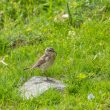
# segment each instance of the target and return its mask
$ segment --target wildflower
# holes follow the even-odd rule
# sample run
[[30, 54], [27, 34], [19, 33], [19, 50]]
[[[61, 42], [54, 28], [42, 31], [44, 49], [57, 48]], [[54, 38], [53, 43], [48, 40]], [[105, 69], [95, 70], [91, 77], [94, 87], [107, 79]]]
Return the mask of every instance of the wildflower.
[[74, 31], [69, 31], [68, 34], [68, 36], [75, 36], [76, 34], [76, 32]]
[[88, 100], [91, 100], [95, 98], [95, 96], [91, 93], [89, 94], [88, 95]]
[[67, 19], [65, 18], [69, 18], [69, 15], [68, 14], [64, 14], [63, 13], [62, 18]]
[[87, 77], [87, 75], [83, 73], [81, 73], [77, 76], [79, 79], [83, 79]]
[[32, 31], [33, 30], [29, 27], [25, 30], [28, 32]]
[[1, 63], [7, 66], [8, 64], [4, 61], [5, 59], [5, 57], [3, 57], [0, 61]]

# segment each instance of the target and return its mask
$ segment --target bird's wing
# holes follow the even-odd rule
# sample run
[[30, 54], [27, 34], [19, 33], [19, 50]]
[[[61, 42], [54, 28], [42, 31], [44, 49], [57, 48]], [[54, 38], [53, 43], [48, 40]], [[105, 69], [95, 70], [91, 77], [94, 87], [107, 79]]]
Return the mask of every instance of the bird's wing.
[[50, 59], [50, 56], [48, 55], [43, 55], [31, 68], [31, 69], [35, 68], [39, 67], [38, 68], [45, 63]]

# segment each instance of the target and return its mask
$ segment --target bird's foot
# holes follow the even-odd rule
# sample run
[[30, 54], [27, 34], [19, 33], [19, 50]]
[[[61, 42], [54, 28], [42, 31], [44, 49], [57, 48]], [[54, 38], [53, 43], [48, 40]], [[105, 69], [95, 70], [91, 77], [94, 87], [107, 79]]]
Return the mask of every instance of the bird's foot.
[[46, 80], [44, 81], [54, 83], [55, 81], [47, 77], [46, 76]]

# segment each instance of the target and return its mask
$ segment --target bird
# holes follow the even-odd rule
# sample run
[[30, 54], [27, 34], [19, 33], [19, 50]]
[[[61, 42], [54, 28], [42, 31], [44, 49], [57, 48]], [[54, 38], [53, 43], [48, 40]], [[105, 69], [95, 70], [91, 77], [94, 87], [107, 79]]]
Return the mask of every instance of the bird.
[[51, 47], [47, 47], [45, 50], [44, 55], [41, 56], [37, 61], [37, 62], [30, 67], [23, 69], [25, 70], [30, 69], [31, 70], [37, 68], [41, 69], [43, 73], [51, 66], [52, 66], [54, 62], [57, 55], [56, 51]]

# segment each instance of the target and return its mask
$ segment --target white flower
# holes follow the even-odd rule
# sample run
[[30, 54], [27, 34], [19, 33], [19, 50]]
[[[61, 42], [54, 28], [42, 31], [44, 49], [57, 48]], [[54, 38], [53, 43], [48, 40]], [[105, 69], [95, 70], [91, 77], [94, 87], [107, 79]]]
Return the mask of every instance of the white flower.
[[91, 100], [95, 98], [95, 96], [91, 93], [89, 94], [88, 95], [88, 100]]
[[70, 36], [75, 36], [76, 34], [76, 32], [74, 31], [69, 31], [68, 34]]
[[0, 61], [1, 63], [7, 66], [8, 64], [4, 61], [5, 59], [5, 57], [3, 57]]
[[69, 17], [69, 15], [68, 14], [64, 14], [63, 13], [62, 18], [64, 18], [64, 19]]

